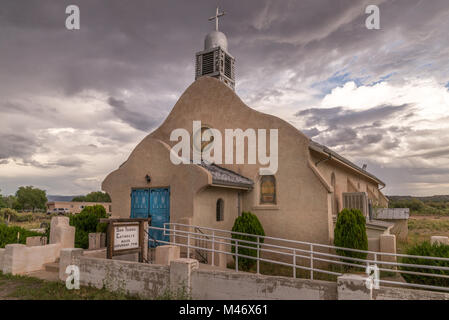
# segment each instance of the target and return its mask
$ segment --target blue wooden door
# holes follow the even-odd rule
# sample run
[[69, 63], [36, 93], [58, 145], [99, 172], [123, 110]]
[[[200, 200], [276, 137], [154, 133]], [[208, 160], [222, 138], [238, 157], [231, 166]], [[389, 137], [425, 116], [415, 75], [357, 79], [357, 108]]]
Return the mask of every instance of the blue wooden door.
[[[160, 188], [158, 189], [150, 189], [150, 207], [151, 225], [160, 228], [164, 228], [164, 223], [168, 223], [170, 220], [170, 188]], [[169, 235], [164, 236], [162, 230], [156, 230], [150, 229], [150, 238], [169, 242]], [[149, 241], [150, 246], [163, 245], [168, 243], [161, 243], [157, 244], [153, 241]]]
[[131, 218], [148, 218], [149, 214], [149, 189], [133, 189], [131, 195]]

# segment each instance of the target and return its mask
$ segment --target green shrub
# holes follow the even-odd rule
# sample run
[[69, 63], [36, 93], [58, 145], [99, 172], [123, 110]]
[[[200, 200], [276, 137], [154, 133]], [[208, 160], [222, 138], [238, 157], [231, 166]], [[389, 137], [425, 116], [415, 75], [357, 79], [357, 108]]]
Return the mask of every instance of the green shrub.
[[104, 224], [100, 224], [99, 221], [100, 218], [107, 218], [106, 210], [102, 205], [86, 206], [79, 214], [73, 215], [70, 216], [70, 225], [76, 227], [75, 234], [75, 247], [87, 249], [89, 244], [88, 238], [88, 234], [98, 232], [104, 232], [105, 229]]
[[4, 220], [8, 221], [8, 216], [10, 220], [11, 221], [16, 221], [18, 215], [17, 211], [9, 208], [2, 208], [4, 209], [0, 209], [0, 218], [1, 216]]
[[[438, 257], [449, 258], [449, 245], [434, 243], [436, 244], [432, 244], [428, 241], [423, 242], [408, 248], [406, 253], [409, 255]], [[402, 277], [409, 283], [428, 285], [449, 287], [449, 279], [436, 277], [401, 273]], [[415, 264], [442, 267], [449, 267], [449, 261], [432, 260], [428, 259], [404, 257], [401, 262], [405, 264]], [[415, 268], [402, 266], [401, 265], [400, 270], [407, 271], [419, 272], [438, 275], [444, 275], [449, 276], [449, 271], [438, 269]]]
[[[242, 215], [235, 220], [234, 225], [232, 229], [233, 232], [237, 232], [258, 235], [265, 236], [264, 230], [261, 224], [256, 215], [255, 215], [250, 212], [242, 212]], [[247, 271], [251, 269], [256, 263], [255, 259], [246, 258], [238, 256], [238, 266], [240, 270]], [[252, 247], [257, 247], [257, 237], [253, 236], [249, 236], [237, 235], [233, 234], [231, 238], [235, 239], [248, 241], [255, 242], [255, 244], [243, 242], [238, 241], [240, 242], [237, 244]], [[244, 248], [240, 247], [238, 249], [238, 254], [243, 255], [257, 257], [257, 249]], [[232, 253], [235, 253], [235, 247], [233, 244], [232, 249]], [[260, 243], [264, 242], [264, 238], [260, 238]], [[235, 244], [234, 240], [232, 243]], [[235, 255], [234, 260], [235, 262]]]
[[[338, 247], [349, 248], [361, 250], [368, 250], [368, 240], [366, 230], [366, 219], [359, 209], [344, 209], [339, 213], [334, 231], [334, 245]], [[337, 254], [341, 256], [362, 259], [366, 259], [368, 253], [364, 252], [355, 252], [338, 249], [336, 249]], [[350, 259], [341, 259], [342, 261], [352, 263], [358, 263]]]
[[[26, 244], [26, 239], [27, 237], [38, 236], [44, 236], [43, 234], [24, 229], [20, 227], [16, 226], [9, 226], [9, 227], [4, 224], [0, 224], [0, 248], [4, 248], [7, 244], [16, 244], [14, 243]], [[19, 232], [19, 241], [17, 240], [17, 236]]]

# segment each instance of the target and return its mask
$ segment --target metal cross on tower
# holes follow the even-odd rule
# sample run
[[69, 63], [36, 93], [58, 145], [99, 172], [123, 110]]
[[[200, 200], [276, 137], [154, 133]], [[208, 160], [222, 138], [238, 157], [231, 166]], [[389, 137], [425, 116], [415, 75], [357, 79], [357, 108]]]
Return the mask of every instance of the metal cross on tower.
[[223, 10], [223, 12], [219, 12], [219, 8], [217, 7], [216, 11], [216, 15], [212, 17], [211, 17], [207, 20], [211, 21], [215, 20], [216, 25], [216, 29], [214, 30], [218, 31], [219, 19], [219, 17], [221, 17], [225, 15], [226, 14]]

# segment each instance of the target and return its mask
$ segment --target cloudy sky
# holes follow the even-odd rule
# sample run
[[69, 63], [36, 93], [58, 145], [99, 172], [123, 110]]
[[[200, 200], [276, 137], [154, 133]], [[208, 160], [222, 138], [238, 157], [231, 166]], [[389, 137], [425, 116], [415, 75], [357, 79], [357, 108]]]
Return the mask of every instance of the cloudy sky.
[[[228, 14], [220, 22], [221, 30], [228, 35], [230, 53], [237, 58], [236, 92], [250, 107], [285, 119], [317, 141], [326, 145], [358, 164], [368, 163], [368, 170], [387, 183], [386, 194], [409, 194], [420, 195], [449, 194], [449, 2], [445, 0], [222, 0], [220, 4]], [[47, 190], [49, 194], [72, 195], [98, 190], [106, 174], [118, 167], [142, 138], [160, 125], [184, 90], [192, 83], [194, 76], [194, 54], [202, 49], [204, 36], [214, 27], [207, 19], [215, 12], [216, 1], [206, 0], [84, 0], [0, 0], [0, 188], [4, 194], [12, 194], [20, 185], [33, 185]], [[65, 8], [72, 3], [78, 5], [81, 12], [81, 30], [70, 31], [65, 28]], [[380, 7], [380, 30], [367, 30], [365, 9], [370, 3]]]

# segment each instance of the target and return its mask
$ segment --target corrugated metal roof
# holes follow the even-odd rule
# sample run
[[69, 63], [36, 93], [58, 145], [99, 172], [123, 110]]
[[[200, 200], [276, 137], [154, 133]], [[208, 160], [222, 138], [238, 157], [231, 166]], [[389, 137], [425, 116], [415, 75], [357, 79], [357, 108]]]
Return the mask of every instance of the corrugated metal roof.
[[379, 208], [374, 210], [374, 214], [376, 219], [390, 220], [409, 219], [410, 213], [410, 209], [408, 208]]

